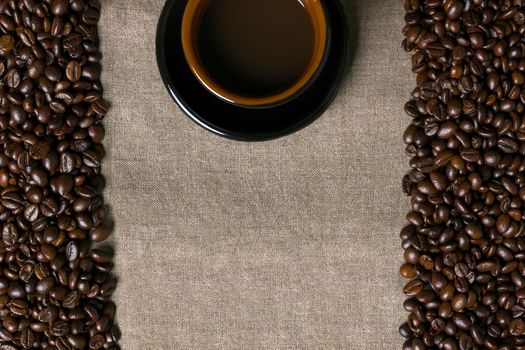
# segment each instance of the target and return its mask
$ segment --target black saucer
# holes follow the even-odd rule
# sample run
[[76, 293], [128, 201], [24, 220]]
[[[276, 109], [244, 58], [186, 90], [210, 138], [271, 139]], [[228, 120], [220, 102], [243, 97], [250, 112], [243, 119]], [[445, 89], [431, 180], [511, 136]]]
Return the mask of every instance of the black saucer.
[[156, 51], [159, 70], [165, 85], [176, 102], [189, 117], [204, 128], [221, 136], [237, 140], [250, 141], [260, 141], [272, 139], [292, 133], [308, 125], [324, 112], [335, 96], [341, 83], [348, 60], [348, 35], [345, 16], [339, 0], [325, 0], [325, 4], [331, 24], [332, 35], [331, 40], [331, 48], [324, 68], [315, 82], [301, 95], [289, 102], [272, 108], [260, 109], [251, 109], [232, 105], [219, 99], [203, 87], [193, 75], [185, 60], [180, 39], [182, 15], [188, 0], [167, 0], [161, 15], [157, 29]]

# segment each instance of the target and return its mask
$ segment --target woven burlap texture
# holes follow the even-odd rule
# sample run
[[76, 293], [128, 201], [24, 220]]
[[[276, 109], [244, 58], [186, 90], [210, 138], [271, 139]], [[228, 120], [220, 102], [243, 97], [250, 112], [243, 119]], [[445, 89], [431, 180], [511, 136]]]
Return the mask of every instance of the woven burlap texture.
[[410, 203], [401, 193], [400, 180], [408, 167], [401, 136], [409, 121], [402, 108], [415, 84], [408, 55], [402, 51], [403, 2], [399, 0], [343, 0], [352, 33], [352, 62], [340, 93], [328, 111], [312, 125], [292, 136], [265, 143], [243, 143], [226, 140], [211, 134], [192, 123], [171, 100], [160, 79], [155, 58], [155, 29], [164, 0], [103, 0], [101, 27], [105, 95], [112, 106], [106, 122], [108, 155], [103, 166], [108, 182], [105, 197], [117, 225], [112, 240], [116, 250], [116, 271], [119, 281], [116, 297], [123, 350], [220, 349], [264, 350], [279, 349], [348, 349], [352, 350], [401, 349], [402, 340], [396, 331], [404, 319], [402, 281], [398, 274], [402, 251], [398, 235]]

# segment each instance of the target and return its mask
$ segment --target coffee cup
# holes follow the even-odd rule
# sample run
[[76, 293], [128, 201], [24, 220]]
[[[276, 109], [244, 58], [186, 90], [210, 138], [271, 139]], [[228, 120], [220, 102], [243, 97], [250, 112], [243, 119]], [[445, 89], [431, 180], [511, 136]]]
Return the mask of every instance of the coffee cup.
[[315, 80], [324, 65], [329, 47], [330, 27], [322, 0], [250, 0], [192, 0], [188, 0], [182, 18], [181, 39], [184, 56], [191, 71], [200, 83], [211, 93], [222, 100], [240, 107], [255, 108], [267, 108], [285, 103], [302, 94]]

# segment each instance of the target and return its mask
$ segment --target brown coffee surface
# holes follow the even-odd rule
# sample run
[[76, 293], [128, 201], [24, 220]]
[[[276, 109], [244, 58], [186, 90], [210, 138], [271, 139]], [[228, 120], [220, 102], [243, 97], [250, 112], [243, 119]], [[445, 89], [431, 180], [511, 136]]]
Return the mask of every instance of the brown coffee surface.
[[202, 62], [210, 75], [223, 87], [236, 93], [251, 96], [264, 96], [284, 90], [294, 84], [305, 71], [313, 55], [314, 35], [311, 18], [299, 0], [212, 0], [203, 15], [198, 36], [198, 46]]

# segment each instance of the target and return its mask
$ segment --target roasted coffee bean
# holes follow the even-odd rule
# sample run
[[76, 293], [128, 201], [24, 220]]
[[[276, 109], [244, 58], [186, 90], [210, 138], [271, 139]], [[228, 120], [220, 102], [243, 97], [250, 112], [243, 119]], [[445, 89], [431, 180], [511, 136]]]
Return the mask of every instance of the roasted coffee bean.
[[[89, 348], [94, 350], [99, 349], [101, 349], [106, 343], [106, 339], [103, 335], [99, 334], [98, 334], [90, 338], [89, 344]], [[116, 339], [115, 339], [111, 339], [109, 340], [116, 341]]]
[[407, 216], [410, 225], [401, 232], [405, 263], [399, 269], [400, 275], [408, 279], [404, 289], [409, 298], [404, 306], [410, 314], [407, 323], [400, 327], [400, 334], [406, 339], [403, 349], [487, 349], [496, 350], [525, 349], [525, 248], [523, 214], [525, 210], [525, 181], [523, 156], [525, 152], [525, 128], [521, 116], [525, 110], [525, 55], [521, 44], [525, 39], [525, 5], [524, 1], [444, 0], [406, 0], [405, 7], [404, 49], [413, 52], [412, 71], [417, 74], [412, 100], [405, 104], [405, 112], [413, 119], [403, 136], [412, 169], [403, 179], [403, 192], [411, 198], [411, 210]]
[[499, 149], [505, 153], [517, 153], [519, 149], [519, 145], [518, 145], [517, 141], [507, 137], [502, 137], [497, 142]]
[[35, 79], [39, 78], [44, 72], [45, 68], [45, 64], [42, 60], [37, 60], [35, 61], [29, 65], [28, 70], [28, 74], [30, 78]]
[[48, 293], [53, 287], [55, 283], [55, 281], [54, 277], [50, 276], [48, 276], [40, 281], [36, 286], [36, 289], [37, 293], [44, 295]]
[[525, 321], [519, 318], [512, 320], [509, 324], [509, 330], [510, 334], [517, 337], [522, 335], [525, 334]]
[[15, 48], [16, 42], [13, 36], [9, 34], [5, 34], [0, 37], [0, 51], [6, 54], [10, 52]]
[[111, 232], [110, 228], [108, 226], [104, 225], [100, 225], [93, 230], [90, 236], [92, 241], [95, 242], [100, 242], [106, 240], [109, 236]]
[[18, 231], [17, 227], [13, 224], [12, 223], [8, 223], [4, 225], [2, 232], [3, 243], [7, 246], [12, 246], [16, 244], [19, 238]]
[[38, 205], [34, 204], [30, 204], [28, 205], [27, 205], [24, 211], [24, 216], [29, 222], [33, 222], [37, 220], [39, 215], [39, 209]]
[[44, 71], [45, 76], [52, 82], [58, 82], [62, 78], [62, 74], [61, 69], [56, 66], [47, 66]]
[[99, 249], [93, 249], [90, 254], [90, 257], [96, 262], [101, 264], [105, 264], [110, 262], [111, 260], [111, 255]]
[[0, 25], [4, 31], [9, 32], [15, 31], [16, 25], [12, 18], [6, 15], [2, 14], [0, 16]]
[[423, 283], [421, 280], [415, 279], [405, 285], [404, 290], [405, 294], [412, 296], [416, 295], [421, 291], [423, 287]]
[[[20, 73], [17, 68], [11, 68], [6, 74], [5, 80], [8, 87], [12, 89], [17, 89], [19, 86], [21, 82], [21, 77]], [[1, 44], [1, 37], [0, 39], [0, 46]], [[1, 45], [0, 48], [1, 50]]]
[[67, 12], [68, 8], [68, 1], [66, 0], [53, 0], [50, 7], [51, 11], [55, 16], [59, 16], [63, 15]]
[[71, 346], [75, 349], [84, 349], [88, 346], [86, 336], [82, 335], [75, 335], [71, 334], [67, 336], [67, 340]]
[[25, 349], [29, 349], [32, 348], [35, 341], [35, 338], [33, 332], [28, 328], [27, 328], [23, 330], [22, 331], [20, 335], [20, 342], [21, 346]]
[[47, 142], [40, 142], [33, 145], [29, 148], [29, 153], [31, 157], [37, 160], [41, 160], [45, 158], [50, 151], [51, 149], [51, 145]]
[[72, 82], [76, 82], [81, 78], [82, 72], [81, 64], [76, 61], [72, 60], [67, 64], [66, 69], [66, 75], [68, 79]]
[[[78, 304], [80, 297], [80, 292], [77, 290], [73, 290], [67, 294], [64, 299], [62, 303], [63, 307], [68, 308], [66, 309], [71, 309], [75, 308]], [[74, 285], [73, 282], [75, 280], [70, 280], [70, 287]]]
[[66, 248], [66, 256], [69, 261], [73, 261], [77, 259], [79, 256], [79, 248], [76, 242], [72, 241], [70, 242], [69, 242]]
[[[112, 255], [93, 244], [105, 240], [112, 233], [105, 221], [105, 212], [102, 194], [104, 182], [100, 174], [101, 163], [105, 154], [103, 146], [104, 130], [102, 122], [109, 108], [103, 99], [100, 80], [101, 66], [96, 25], [100, 16], [100, 3], [96, 0], [8, 0], [0, 2], [0, 77], [3, 82], [0, 93], [0, 150], [0, 310], [0, 350], [37, 349], [118, 349], [120, 334], [114, 324], [115, 304], [109, 300], [116, 287], [115, 279], [111, 278]], [[493, 125], [494, 130], [509, 138], [521, 128], [519, 113], [523, 112], [520, 102], [521, 94], [520, 88], [505, 98], [515, 104], [511, 112], [517, 115], [509, 123]], [[519, 192], [522, 182], [506, 180], [514, 175], [507, 172], [499, 182], [501, 188]], [[519, 209], [511, 198], [505, 213], [516, 222]], [[411, 264], [404, 274], [409, 278], [417, 277], [419, 267]], [[432, 43], [427, 50], [440, 55], [446, 54], [441, 46]], [[522, 278], [515, 274], [506, 283], [521, 287]], [[504, 304], [510, 308], [520, 305], [516, 298], [510, 298]], [[514, 73], [511, 80], [514, 86], [523, 78]], [[418, 145], [429, 141], [421, 135], [416, 135]], [[507, 45], [511, 50], [519, 42], [510, 40]], [[516, 159], [513, 169], [517, 172], [520, 165]], [[520, 270], [517, 265], [510, 273]], [[430, 299], [425, 293], [420, 298]]]
[[61, 195], [61, 196], [65, 196], [71, 192], [73, 190], [74, 186], [74, 182], [73, 178], [69, 175], [65, 174], [62, 174], [52, 179], [50, 183], [52, 191]]

